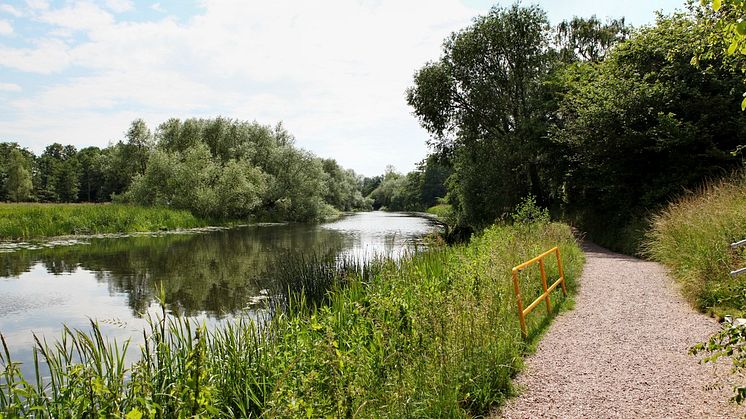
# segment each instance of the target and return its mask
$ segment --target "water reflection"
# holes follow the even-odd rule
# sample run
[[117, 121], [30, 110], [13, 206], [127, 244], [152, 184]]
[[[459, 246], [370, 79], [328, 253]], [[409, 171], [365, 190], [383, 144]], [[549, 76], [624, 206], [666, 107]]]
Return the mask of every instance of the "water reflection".
[[73, 327], [86, 327], [89, 317], [103, 322], [109, 336], [124, 338], [142, 330], [144, 314], [156, 310], [157, 284], [163, 284], [167, 300], [173, 309], [185, 315], [204, 318], [213, 321], [242, 312], [262, 290], [271, 287], [272, 273], [278, 263], [290, 263], [293, 254], [313, 254], [323, 259], [344, 255], [367, 258], [382, 254], [397, 257], [435, 226], [430, 220], [405, 214], [387, 213], [361, 213], [347, 216], [335, 222], [318, 225], [286, 225], [254, 226], [187, 235], [183, 234], [153, 237], [101, 238], [90, 239], [82, 244], [0, 253], [0, 330], [14, 345], [31, 343], [31, 330], [52, 338], [57, 337], [63, 323]]

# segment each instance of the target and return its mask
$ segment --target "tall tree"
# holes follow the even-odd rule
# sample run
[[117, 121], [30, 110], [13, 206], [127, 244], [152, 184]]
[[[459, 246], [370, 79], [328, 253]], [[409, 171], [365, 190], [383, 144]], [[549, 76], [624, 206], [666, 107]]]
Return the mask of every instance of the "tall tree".
[[464, 222], [475, 225], [485, 225], [511, 208], [529, 191], [541, 197], [542, 184], [537, 165], [541, 159], [547, 125], [543, 82], [552, 66], [552, 56], [549, 52], [549, 25], [544, 12], [536, 6], [525, 7], [514, 5], [506, 9], [495, 6], [488, 15], [476, 18], [472, 26], [453, 34], [444, 44], [443, 56], [438, 61], [427, 64], [415, 74], [414, 86], [407, 91], [407, 100], [422, 125], [433, 135], [430, 143], [439, 153], [453, 156], [455, 195]]
[[126, 134], [127, 143], [129, 150], [130, 158], [134, 160], [137, 168], [137, 173], [141, 175], [145, 173], [150, 150], [153, 145], [153, 137], [144, 120], [140, 119], [137, 119], [132, 122]]
[[7, 175], [5, 182], [5, 189], [8, 199], [15, 202], [24, 201], [28, 201], [31, 197], [33, 187], [31, 173], [26, 158], [20, 150], [16, 149], [12, 149], [8, 158]]

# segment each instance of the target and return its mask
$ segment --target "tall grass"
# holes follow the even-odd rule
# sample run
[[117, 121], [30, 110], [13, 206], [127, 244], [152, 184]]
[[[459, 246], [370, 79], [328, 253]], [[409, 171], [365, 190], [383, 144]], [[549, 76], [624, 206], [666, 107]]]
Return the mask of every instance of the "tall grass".
[[[463, 417], [481, 414], [512, 393], [511, 380], [521, 366], [521, 360], [532, 342], [521, 339], [509, 268], [557, 244], [561, 247], [568, 284], [571, 291], [584, 259], [567, 226], [556, 224], [536, 224], [513, 227], [492, 227], [466, 245], [434, 249], [401, 261], [385, 261], [368, 270], [341, 266], [286, 273], [305, 275], [304, 286], [289, 292], [287, 309], [266, 317], [236, 319], [212, 330], [190, 320], [169, 315], [166, 310], [150, 322], [141, 351], [141, 360], [128, 368], [122, 365], [127, 346], [106, 342], [94, 322], [89, 333], [66, 330], [62, 340], [51, 347], [41, 340], [37, 345], [36, 377], [24, 378], [6, 350], [0, 357], [0, 414], [51, 417], [95, 416], [162, 417], [208, 416], [217, 417]], [[522, 293], [527, 298], [540, 295], [539, 273], [530, 271], [522, 279]], [[543, 313], [533, 313], [528, 319], [534, 338], [546, 323]], [[318, 299], [320, 284], [314, 284], [314, 277], [327, 284], [333, 270], [332, 289]], [[558, 271], [552, 262], [547, 264], [548, 274], [555, 277]], [[556, 306], [563, 304], [557, 292], [554, 301]], [[318, 297], [305, 298], [308, 290]]]
[[702, 310], [708, 310], [719, 316], [730, 314], [743, 315], [746, 309], [746, 276], [734, 278], [729, 275], [729, 271], [746, 265], [746, 253], [729, 249], [729, 243], [746, 238], [746, 171], [734, 175], [731, 179], [710, 184], [698, 191], [675, 202], [653, 219], [653, 225], [647, 240], [646, 251], [649, 256], [669, 267], [676, 278], [681, 282], [685, 294], [695, 306]]
[[200, 227], [208, 225], [207, 220], [197, 218], [189, 212], [158, 208], [113, 204], [34, 204], [26, 203], [16, 204], [0, 203], [0, 239], [25, 239], [37, 237], [82, 234], [119, 233], [166, 230], [171, 229]]

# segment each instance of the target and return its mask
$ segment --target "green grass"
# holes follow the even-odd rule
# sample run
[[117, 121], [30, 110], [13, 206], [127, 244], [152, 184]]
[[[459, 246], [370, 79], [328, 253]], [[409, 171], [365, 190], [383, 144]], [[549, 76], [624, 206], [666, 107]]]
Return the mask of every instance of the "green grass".
[[[0, 415], [50, 417], [117, 416], [140, 417], [251, 417], [468, 417], [485, 413], [514, 392], [510, 381], [521, 368], [523, 358], [548, 322], [541, 305], [528, 319], [532, 338], [525, 342], [520, 335], [510, 273], [511, 267], [557, 244], [561, 247], [569, 291], [573, 292], [584, 258], [567, 225], [555, 224], [491, 227], [466, 245], [433, 249], [399, 262], [389, 261], [366, 267], [354, 266], [335, 271], [316, 267], [283, 275], [304, 277], [301, 289], [277, 298], [288, 299], [288, 308], [258, 323], [242, 318], [211, 331], [186, 319], [166, 315], [151, 322], [140, 361], [129, 367], [123, 364], [125, 346], [106, 342], [94, 323], [88, 332], [66, 330], [63, 339], [52, 345], [38, 342], [36, 376], [23, 378], [7, 352], [0, 355]], [[522, 277], [522, 292], [526, 300], [540, 295], [539, 269], [530, 269]], [[317, 280], [334, 287], [319, 299], [304, 298], [304, 287], [319, 297]], [[548, 274], [554, 278], [558, 271], [552, 260], [547, 263]], [[564, 304], [557, 291], [553, 296], [556, 308]]]
[[746, 275], [734, 278], [729, 275], [730, 270], [746, 266], [746, 250], [734, 251], [729, 248], [729, 243], [746, 238], [746, 171], [733, 176], [730, 180], [711, 184], [701, 190], [675, 202], [654, 218], [653, 225], [646, 244], [646, 253], [652, 258], [668, 266], [676, 278], [681, 282], [684, 293], [696, 307], [720, 317], [729, 314], [741, 316], [746, 313]]
[[446, 219], [450, 217], [452, 213], [452, 206], [449, 204], [438, 204], [427, 209], [426, 212], [435, 215], [440, 218]]
[[24, 239], [65, 235], [136, 232], [143, 231], [153, 231], [208, 226], [207, 220], [199, 219], [187, 211], [180, 211], [161, 208], [149, 208], [136, 206], [115, 204], [34, 204], [28, 203], [14, 204], [2, 203], [0, 207], [0, 239]]

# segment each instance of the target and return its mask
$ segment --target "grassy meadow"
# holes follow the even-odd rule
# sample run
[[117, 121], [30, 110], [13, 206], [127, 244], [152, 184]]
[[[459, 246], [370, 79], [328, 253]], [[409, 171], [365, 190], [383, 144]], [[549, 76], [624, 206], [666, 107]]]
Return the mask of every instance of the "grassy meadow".
[[646, 246], [646, 253], [652, 258], [666, 265], [681, 283], [685, 294], [696, 307], [720, 317], [729, 314], [746, 315], [746, 275], [734, 278], [729, 275], [729, 271], [746, 266], [746, 249], [733, 250], [729, 248], [730, 243], [746, 238], [746, 172], [740, 172], [729, 180], [713, 183], [692, 194], [673, 203], [665, 210], [654, 218]]
[[[252, 417], [470, 417], [488, 412], [491, 407], [514, 392], [510, 381], [521, 368], [522, 360], [548, 322], [542, 305], [529, 316], [530, 340], [521, 338], [510, 274], [511, 267], [557, 244], [561, 247], [569, 291], [573, 292], [584, 258], [567, 225], [538, 223], [512, 226], [493, 226], [463, 245], [435, 248], [397, 262], [387, 261], [370, 266], [342, 270], [310, 268], [305, 272], [285, 272], [289, 276], [301, 276], [304, 287], [282, 297], [291, 303], [257, 325], [250, 317], [234, 320], [214, 330], [164, 312], [164, 318], [152, 320], [141, 350], [141, 361], [129, 366], [123, 362], [127, 344], [106, 341], [94, 323], [89, 331], [68, 330], [57, 343], [38, 342], [36, 375], [24, 378], [8, 353], [0, 352], [0, 416], [75, 417], [93, 416], [160, 417]], [[540, 295], [538, 268], [522, 275], [524, 299]], [[554, 261], [548, 260], [547, 267], [550, 278], [558, 275]], [[563, 306], [560, 292], [552, 294], [556, 311]], [[319, 294], [320, 284], [331, 284], [330, 292]], [[321, 298], [305, 298], [305, 288]]]
[[67, 235], [113, 233], [121, 233], [201, 227], [209, 224], [206, 220], [195, 217], [189, 211], [116, 204], [68, 204], [0, 203], [0, 239], [24, 239]]

